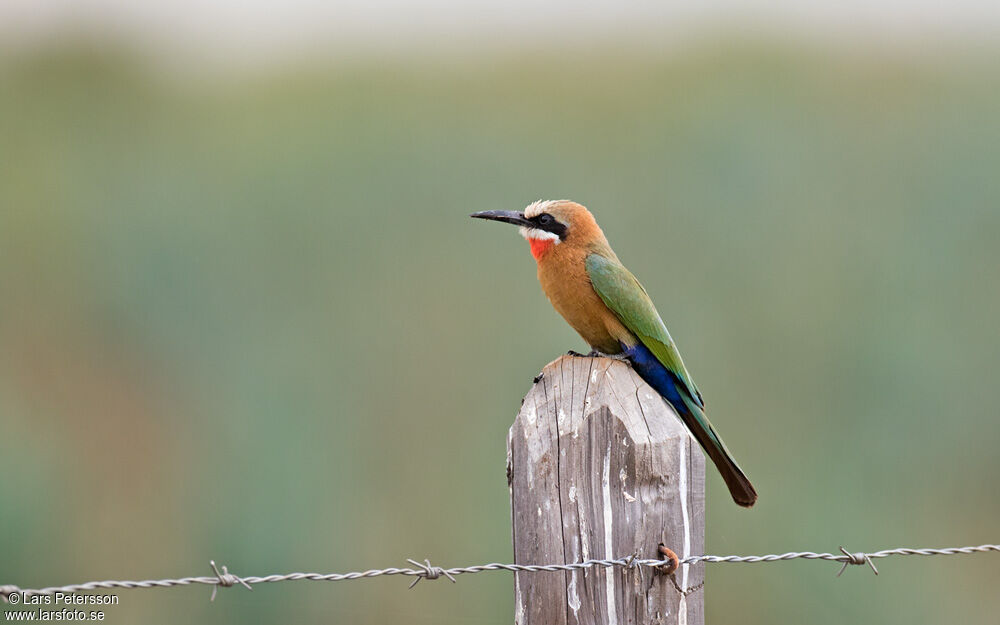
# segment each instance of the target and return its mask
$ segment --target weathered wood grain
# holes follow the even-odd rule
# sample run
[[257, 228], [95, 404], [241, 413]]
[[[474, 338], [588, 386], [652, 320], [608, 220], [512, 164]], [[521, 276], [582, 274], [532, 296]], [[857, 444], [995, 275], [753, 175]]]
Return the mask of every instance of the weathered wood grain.
[[[660, 558], [656, 550], [661, 542], [682, 557], [704, 553], [704, 456], [674, 412], [626, 363], [604, 358], [564, 356], [545, 367], [542, 377], [528, 393], [509, 433], [508, 454], [515, 563], [532, 564], [573, 562], [593, 558], [619, 558], [638, 552], [640, 558]], [[703, 625], [704, 565], [682, 566], [671, 578], [647, 569], [594, 568], [576, 572], [515, 573], [515, 621], [518, 625], [661, 624]]]

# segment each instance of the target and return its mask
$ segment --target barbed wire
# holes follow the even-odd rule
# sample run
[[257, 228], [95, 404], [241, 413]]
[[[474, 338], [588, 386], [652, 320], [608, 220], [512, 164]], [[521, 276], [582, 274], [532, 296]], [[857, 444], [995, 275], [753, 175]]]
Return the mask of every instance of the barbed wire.
[[852, 553], [840, 546], [841, 553], [791, 552], [780, 554], [737, 556], [698, 555], [679, 559], [671, 558], [663, 560], [638, 558], [637, 554], [615, 559], [592, 559], [566, 564], [511, 564], [493, 563], [463, 567], [445, 568], [435, 566], [425, 559], [423, 563], [408, 559], [413, 568], [387, 568], [345, 573], [295, 573], [242, 577], [230, 573], [224, 564], [219, 571], [214, 561], [209, 562], [215, 575], [154, 580], [130, 581], [109, 580], [34, 589], [22, 589], [13, 585], [0, 585], [0, 594], [8, 603], [16, 603], [29, 596], [77, 593], [107, 589], [163, 588], [196, 584], [213, 585], [212, 601], [219, 587], [231, 587], [239, 584], [250, 590], [254, 584], [294, 581], [343, 581], [396, 575], [414, 577], [410, 589], [423, 579], [434, 580], [443, 576], [455, 583], [457, 575], [496, 571], [523, 572], [559, 572], [584, 570], [596, 567], [633, 569], [643, 567], [672, 571], [679, 566], [703, 563], [758, 563], [784, 561], [797, 559], [833, 561], [842, 563], [838, 578], [849, 565], [868, 565], [878, 575], [873, 560], [893, 556], [932, 556], [1000, 552], [1000, 544], [985, 544], [976, 546], [935, 549], [896, 548], [877, 551]]

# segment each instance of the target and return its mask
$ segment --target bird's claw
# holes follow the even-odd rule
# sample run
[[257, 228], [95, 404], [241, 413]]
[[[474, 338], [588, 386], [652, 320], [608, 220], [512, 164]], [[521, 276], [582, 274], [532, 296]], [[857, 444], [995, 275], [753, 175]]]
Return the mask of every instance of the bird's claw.
[[601, 352], [597, 350], [592, 350], [588, 355], [588, 357], [608, 358], [609, 359], [625, 362], [629, 362], [628, 355], [624, 352], [616, 354], [608, 354]]
[[544, 372], [540, 372], [538, 375], [533, 378], [533, 383], [536, 384], [543, 379], [544, 375]]
[[586, 354], [579, 353], [573, 350], [569, 350], [566, 354], [574, 357], [593, 358], [606, 358], [625, 362], [629, 362], [628, 355], [624, 352], [617, 354], [607, 354], [596, 350], [592, 350]]

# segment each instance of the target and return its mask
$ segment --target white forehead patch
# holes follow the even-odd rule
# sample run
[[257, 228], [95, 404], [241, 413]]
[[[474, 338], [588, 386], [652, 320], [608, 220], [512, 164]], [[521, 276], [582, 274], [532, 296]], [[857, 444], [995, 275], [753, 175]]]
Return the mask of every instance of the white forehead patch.
[[549, 211], [553, 206], [568, 200], [539, 200], [530, 204], [525, 208], [524, 213], [526, 218], [530, 219]]
[[552, 240], [556, 244], [561, 243], [561, 240], [557, 234], [540, 229], [521, 226], [519, 229], [521, 236], [528, 240]]

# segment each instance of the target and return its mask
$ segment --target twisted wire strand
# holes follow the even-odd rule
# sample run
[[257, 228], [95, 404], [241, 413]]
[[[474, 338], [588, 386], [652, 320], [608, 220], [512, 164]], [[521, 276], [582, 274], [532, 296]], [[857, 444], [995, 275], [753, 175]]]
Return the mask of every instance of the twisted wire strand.
[[[738, 556], [734, 555], [724, 556], [705, 555], [688, 557], [682, 560], [680, 564], [692, 564], [702, 562], [718, 563], [723, 562], [751, 563], [780, 561], [796, 559], [817, 559], [842, 562], [855, 565], [858, 554], [842, 554], [807, 552], [789, 552], [782, 554], [773, 554], [758, 556]], [[990, 544], [953, 548], [932, 549], [900, 548], [888, 549], [875, 552], [867, 552], [860, 554], [861, 558], [867, 557], [872, 559], [883, 558], [896, 555], [917, 555], [921, 556], [954, 555], [991, 552], [996, 551], [1000, 552], [1000, 545]]]
[[[131, 581], [109, 580], [25, 590], [13, 585], [0, 585], [0, 595], [9, 602], [9, 595], [17, 593], [22, 596], [64, 594], [110, 589], [161, 588], [196, 584], [213, 585], [213, 594], [220, 587], [231, 587], [239, 583], [250, 590], [254, 584], [294, 581], [344, 581], [396, 575], [415, 578], [410, 588], [422, 579], [432, 580], [443, 576], [454, 582], [455, 576], [492, 571], [527, 572], [555, 572], [585, 570], [597, 567], [633, 569], [637, 567], [659, 568], [673, 564], [673, 560], [640, 559], [633, 555], [615, 559], [592, 559], [566, 564], [514, 564], [492, 563], [462, 567], [446, 568], [434, 566], [427, 559], [422, 563], [409, 559], [414, 568], [387, 568], [345, 573], [292, 573], [242, 577], [232, 574], [223, 565], [221, 573], [211, 561], [215, 575], [186, 577], [174, 579]], [[790, 552], [778, 554], [739, 556], [698, 555], [680, 559], [680, 566], [702, 563], [755, 563], [785, 561], [797, 559], [833, 561], [843, 563], [841, 574], [848, 565], [869, 565], [877, 573], [871, 560], [893, 556], [932, 556], [1000, 552], [1000, 544], [985, 544], [976, 546], [934, 549], [897, 548], [871, 552], [850, 553], [841, 546], [842, 553]]]

